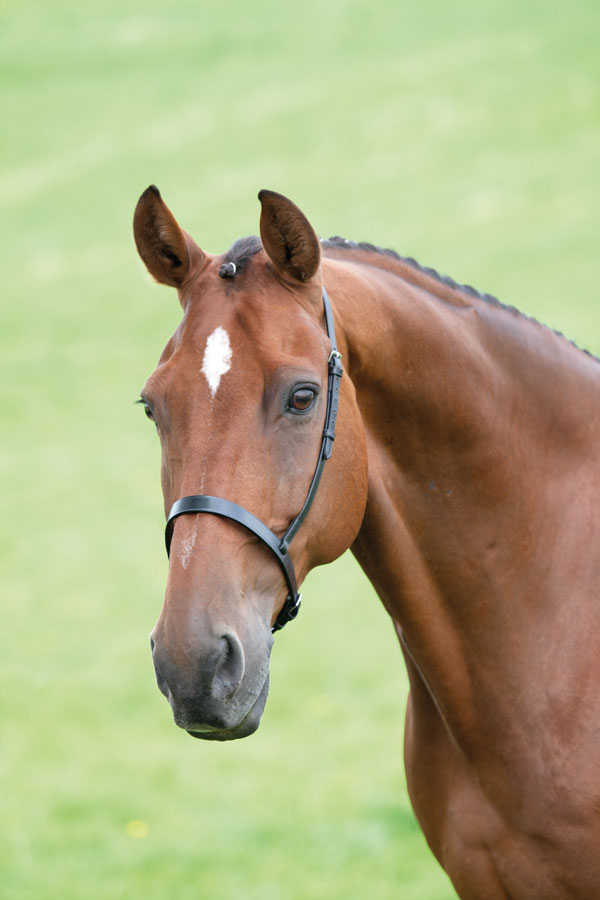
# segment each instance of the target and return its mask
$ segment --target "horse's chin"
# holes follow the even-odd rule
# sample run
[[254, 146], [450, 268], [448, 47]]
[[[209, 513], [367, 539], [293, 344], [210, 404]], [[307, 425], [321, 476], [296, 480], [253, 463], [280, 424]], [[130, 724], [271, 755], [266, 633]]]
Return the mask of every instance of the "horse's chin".
[[196, 729], [186, 729], [189, 735], [200, 740], [217, 741], [230, 741], [248, 737], [258, 729], [267, 698], [269, 687], [269, 679], [268, 674], [263, 686], [263, 688], [251, 708], [237, 725], [227, 729], [218, 729], [207, 726], [200, 726]]

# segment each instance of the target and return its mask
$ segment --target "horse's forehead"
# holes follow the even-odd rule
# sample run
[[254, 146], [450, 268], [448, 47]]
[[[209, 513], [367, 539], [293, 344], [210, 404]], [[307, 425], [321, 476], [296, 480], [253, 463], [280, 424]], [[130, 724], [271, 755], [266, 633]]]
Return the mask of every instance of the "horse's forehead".
[[274, 378], [281, 367], [297, 366], [304, 370], [320, 371], [323, 353], [322, 342], [326, 336], [319, 323], [292, 297], [282, 290], [255, 291], [220, 289], [213, 284], [191, 296], [180, 325], [165, 347], [157, 368], [149, 378], [146, 387], [149, 394], [166, 396], [170, 405], [177, 405], [194, 397], [195, 404], [204, 396], [212, 405], [213, 400], [249, 395], [255, 387], [259, 391]]
[[191, 301], [182, 325], [181, 342], [203, 356], [220, 366], [231, 360], [233, 354], [243, 352], [243, 358], [250, 363], [252, 359], [267, 366], [277, 361], [282, 352], [293, 353], [295, 346], [300, 350], [313, 343], [312, 335], [319, 330], [319, 325], [296, 298], [292, 296], [271, 280], [253, 279], [254, 285], [237, 288], [226, 281], [221, 289], [213, 283], [204, 287], [200, 283]]

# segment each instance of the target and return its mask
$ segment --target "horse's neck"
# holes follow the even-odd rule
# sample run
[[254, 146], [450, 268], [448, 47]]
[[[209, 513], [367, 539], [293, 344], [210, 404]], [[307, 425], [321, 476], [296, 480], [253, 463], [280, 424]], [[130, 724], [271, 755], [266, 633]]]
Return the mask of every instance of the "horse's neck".
[[[432, 278], [429, 293], [388, 272], [361, 273], [357, 265], [349, 267], [355, 285], [337, 314], [348, 346], [349, 372], [354, 382], [367, 434], [369, 461], [369, 497], [363, 526], [353, 551], [400, 629], [407, 648], [443, 710], [467, 734], [474, 708], [464, 699], [475, 691], [495, 690], [492, 681], [511, 666], [527, 665], [527, 636], [550, 615], [561, 618], [562, 577], [547, 578], [550, 566], [563, 564], [567, 575], [578, 564], [576, 547], [570, 559], [548, 560], [548, 552], [564, 553], [562, 515], [570, 528], [586, 527], [585, 516], [600, 498], [587, 495], [580, 512], [565, 511], [574, 490], [592, 486], [593, 446], [600, 438], [596, 423], [600, 392], [600, 365], [542, 326], [483, 300], [440, 286], [441, 297]], [[591, 583], [599, 574], [590, 571], [582, 580]]]

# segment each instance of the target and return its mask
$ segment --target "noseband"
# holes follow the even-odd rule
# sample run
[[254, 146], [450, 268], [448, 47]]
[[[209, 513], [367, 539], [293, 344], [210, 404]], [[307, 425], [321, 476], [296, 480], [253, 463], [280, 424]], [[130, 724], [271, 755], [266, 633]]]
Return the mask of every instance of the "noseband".
[[165, 530], [166, 549], [169, 554], [175, 519], [184, 514], [208, 513], [231, 519], [255, 534], [275, 555], [284, 575], [289, 591], [285, 601], [271, 630], [275, 632], [297, 616], [301, 600], [293, 564], [289, 551], [289, 545], [307, 515], [318, 488], [325, 461], [330, 458], [334, 439], [339, 397], [340, 383], [343, 372], [340, 354], [337, 349], [334, 323], [329, 297], [323, 287], [323, 303], [327, 332], [332, 347], [328, 360], [328, 386], [326, 411], [320, 451], [315, 471], [304, 503], [300, 511], [291, 522], [281, 539], [260, 520], [246, 509], [228, 500], [208, 495], [192, 495], [177, 500], [171, 508]]

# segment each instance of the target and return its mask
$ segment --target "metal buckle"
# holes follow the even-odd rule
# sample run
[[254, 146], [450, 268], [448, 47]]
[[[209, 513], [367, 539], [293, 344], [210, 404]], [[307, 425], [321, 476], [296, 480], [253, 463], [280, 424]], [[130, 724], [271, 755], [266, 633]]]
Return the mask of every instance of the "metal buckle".
[[270, 631], [274, 633], [280, 630], [289, 622], [296, 618], [301, 604], [302, 594], [299, 592], [294, 600], [289, 593], [285, 602], [277, 617], [275, 622]]
[[341, 360], [342, 359], [342, 355], [339, 351], [335, 350], [332, 350], [329, 356], [328, 361], [328, 365], [333, 359], [337, 359]]

